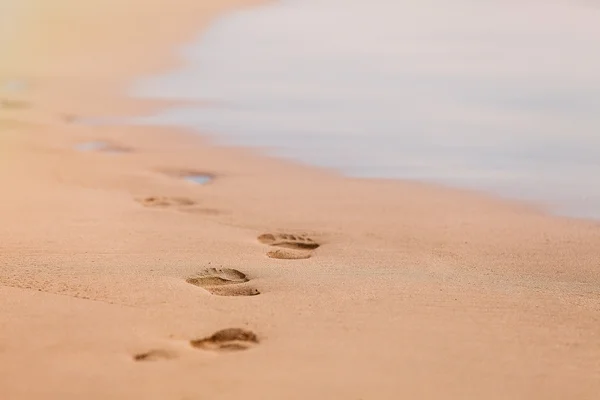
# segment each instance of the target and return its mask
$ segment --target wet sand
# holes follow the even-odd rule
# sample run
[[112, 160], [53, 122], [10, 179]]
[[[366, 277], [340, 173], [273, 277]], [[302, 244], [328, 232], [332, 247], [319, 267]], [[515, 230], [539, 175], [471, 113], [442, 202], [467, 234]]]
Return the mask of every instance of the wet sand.
[[[253, 1], [130, 0], [126, 6], [116, 1], [30, 1], [17, 43], [0, 65], [0, 82], [19, 78], [29, 84], [21, 90], [2, 94], [6, 106], [0, 108], [0, 178], [4, 184], [0, 215], [0, 398], [13, 399], [282, 399], [330, 398], [367, 399], [426, 398], [463, 399], [594, 399], [600, 391], [600, 226], [593, 222], [547, 216], [530, 205], [502, 201], [482, 194], [408, 182], [348, 179], [331, 172], [264, 157], [245, 149], [216, 147], [191, 132], [164, 128], [84, 124], [76, 121], [105, 116], [150, 114], [166, 104], [123, 97], [132, 78], [174, 66], [172, 47], [188, 39], [218, 14]], [[102, 141], [127, 152], [78, 151], [78, 144]], [[207, 184], [193, 184], [184, 178], [192, 174], [212, 177]]]

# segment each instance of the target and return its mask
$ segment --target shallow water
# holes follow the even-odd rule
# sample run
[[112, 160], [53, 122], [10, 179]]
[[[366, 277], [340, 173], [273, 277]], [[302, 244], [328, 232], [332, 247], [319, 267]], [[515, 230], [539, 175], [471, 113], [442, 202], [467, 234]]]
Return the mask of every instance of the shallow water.
[[172, 109], [143, 122], [186, 125], [210, 133], [221, 143], [260, 147], [269, 153], [321, 166], [336, 168], [351, 176], [417, 179], [489, 191], [509, 197], [539, 201], [558, 213], [600, 219], [600, 8], [592, 2], [546, 1], [482, 1], [289, 0], [231, 14], [216, 22], [208, 32], [182, 51], [188, 66], [167, 75], [141, 80], [133, 91], [142, 96], [204, 100], [213, 106]]

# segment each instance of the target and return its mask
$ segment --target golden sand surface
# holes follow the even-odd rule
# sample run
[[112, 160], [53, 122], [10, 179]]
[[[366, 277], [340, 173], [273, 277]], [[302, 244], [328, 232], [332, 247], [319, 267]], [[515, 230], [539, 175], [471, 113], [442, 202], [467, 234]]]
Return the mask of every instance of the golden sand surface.
[[[178, 399], [597, 399], [600, 391], [600, 225], [594, 222], [549, 216], [530, 205], [496, 199], [488, 195], [412, 182], [349, 179], [332, 172], [265, 157], [243, 148], [216, 147], [201, 136], [173, 128], [83, 124], [93, 117], [148, 114], [164, 106], [161, 102], [132, 99], [124, 96], [132, 79], [177, 65], [173, 49], [194, 36], [218, 14], [256, 2], [251, 0], [18, 0], [17, 21], [0, 60], [0, 84], [20, 79], [26, 86], [2, 92], [0, 107], [0, 178], [3, 185], [0, 207], [0, 399]], [[96, 151], [77, 151], [78, 144], [101, 141], [109, 145]], [[197, 173], [213, 178], [205, 185], [192, 184], [183, 177]]]

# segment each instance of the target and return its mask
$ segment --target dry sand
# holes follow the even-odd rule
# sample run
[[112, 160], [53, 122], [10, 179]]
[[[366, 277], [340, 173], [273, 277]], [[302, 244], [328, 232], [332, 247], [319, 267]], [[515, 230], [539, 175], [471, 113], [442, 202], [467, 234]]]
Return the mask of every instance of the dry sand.
[[[3, 184], [0, 217], [0, 396], [4, 399], [451, 399], [597, 399], [600, 392], [600, 227], [597, 223], [548, 216], [530, 206], [498, 200], [480, 194], [416, 183], [347, 179], [330, 172], [263, 157], [245, 149], [213, 147], [199, 136], [174, 129], [81, 124], [78, 118], [149, 113], [165, 104], [128, 99], [123, 96], [132, 77], [174, 66], [173, 46], [190, 38], [216, 14], [254, 2], [242, 0], [64, 0], [18, 0], [24, 10], [17, 39], [2, 57], [0, 81], [18, 78], [29, 84], [24, 90], [4, 94], [0, 118], [0, 177]], [[90, 141], [104, 141], [123, 152], [75, 150], [73, 146]], [[208, 185], [193, 185], [180, 177], [194, 171], [215, 177]]]

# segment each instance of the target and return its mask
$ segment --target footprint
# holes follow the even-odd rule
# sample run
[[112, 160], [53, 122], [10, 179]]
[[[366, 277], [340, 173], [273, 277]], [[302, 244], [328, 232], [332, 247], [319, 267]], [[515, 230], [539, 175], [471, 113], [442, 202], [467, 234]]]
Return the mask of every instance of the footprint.
[[150, 197], [136, 199], [136, 201], [146, 207], [154, 208], [179, 207], [187, 207], [197, 205], [193, 200], [181, 197], [170, 197], [152, 196]]
[[261, 235], [257, 238], [259, 242], [272, 246], [283, 247], [293, 249], [316, 249], [321, 245], [304, 235], [280, 234], [271, 234], [269, 233]]
[[180, 210], [178, 211], [195, 214], [206, 215], [212, 216], [221, 215], [225, 213], [226, 212], [216, 209], [209, 208], [191, 207], [183, 207], [178, 209]]
[[29, 102], [15, 100], [1, 99], [0, 100], [0, 109], [16, 110], [20, 110], [29, 108], [30, 106]]
[[139, 203], [145, 207], [152, 208], [172, 208], [178, 211], [196, 214], [209, 215], [219, 215], [223, 214], [223, 211], [216, 209], [199, 207], [197, 203], [190, 199], [182, 197], [173, 197], [151, 196], [149, 197], [134, 199]]
[[290, 250], [286, 250], [279, 249], [273, 250], [268, 252], [267, 255], [269, 258], [278, 259], [299, 260], [302, 259], [307, 259], [311, 257], [312, 253], [308, 251]]
[[231, 328], [218, 331], [209, 337], [189, 341], [192, 347], [205, 350], [222, 351], [232, 351], [247, 350], [260, 342], [256, 334], [251, 331], [237, 328]]
[[68, 124], [71, 124], [77, 121], [78, 117], [74, 114], [67, 113], [63, 113], [59, 115], [59, 118], [64, 122]]
[[176, 358], [176, 354], [172, 352], [164, 350], [151, 350], [144, 353], [137, 354], [133, 356], [134, 361], [143, 361], [141, 362], [154, 361], [167, 360]]
[[245, 274], [237, 270], [229, 268], [218, 269], [216, 268], [209, 268], [200, 272], [197, 276], [189, 278], [186, 281], [197, 286], [210, 286], [225, 285], [248, 282], [249, 280]]
[[249, 286], [241, 285], [249, 280], [245, 274], [237, 270], [229, 268], [224, 268], [220, 269], [214, 268], [209, 268], [202, 271], [194, 277], [187, 278], [186, 282], [204, 289], [215, 295], [224, 296], [252, 296], [260, 294], [258, 290]]

